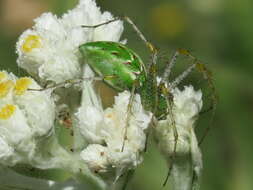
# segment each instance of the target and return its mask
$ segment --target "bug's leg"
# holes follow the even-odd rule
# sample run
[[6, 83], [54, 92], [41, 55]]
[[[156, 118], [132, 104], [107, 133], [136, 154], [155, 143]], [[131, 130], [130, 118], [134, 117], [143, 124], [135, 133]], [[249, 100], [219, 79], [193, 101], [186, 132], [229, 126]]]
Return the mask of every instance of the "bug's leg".
[[115, 77], [117, 76], [107, 76], [103, 77], [89, 77], [85, 78], [71, 79], [65, 81], [60, 83], [55, 84], [48, 86], [44, 87], [46, 88], [34, 89], [30, 88], [27, 90], [32, 91], [43, 91], [51, 89], [55, 89], [68, 86], [71, 86], [82, 83], [84, 81], [90, 81], [88, 80], [98, 81], [107, 80], [111, 78]]
[[82, 25], [83, 28], [95, 28], [115, 22], [121, 20], [121, 19], [124, 20], [131, 25], [134, 30], [140, 38], [145, 44], [151, 52], [156, 52], [156, 50], [154, 46], [153, 46], [151, 42], [150, 43], [139, 29], [137, 26], [129, 17], [125, 16], [121, 16], [111, 20], [109, 20], [105, 22], [94, 25]]
[[[121, 16], [123, 17], [120, 17], [110, 20], [107, 21], [96, 25], [82, 25], [83, 28], [95, 28], [115, 22], [121, 20], [121, 19], [127, 22], [133, 29], [137, 34], [141, 40], [145, 43], [146, 47], [148, 48], [152, 55], [153, 54], [157, 53], [157, 50], [153, 44], [149, 41], [147, 39], [137, 26], [130, 18], [126, 16]], [[146, 68], [144, 64], [143, 66], [145, 70], [145, 73], [148, 69], [149, 70], [150, 65], [149, 65], [146, 70]]]
[[169, 84], [171, 89], [173, 89], [179, 85], [192, 71], [196, 66], [196, 64], [193, 64], [191, 65], [181, 74], [171, 83]]
[[212, 73], [208, 70], [204, 63], [203, 63], [200, 61], [195, 57], [187, 50], [183, 49], [179, 49], [177, 50], [178, 54], [183, 55], [189, 58], [193, 61], [192, 66], [191, 66], [184, 72], [171, 83], [173, 84], [168, 83], [168, 85], [173, 85], [173, 87], [175, 87], [191, 72], [194, 67], [196, 71], [200, 73], [205, 81], [207, 81], [208, 87], [211, 91], [211, 104], [209, 110], [212, 110], [212, 115], [208, 126], [205, 130], [204, 133], [199, 142], [199, 144], [200, 146], [210, 130], [214, 117], [216, 109], [218, 98], [215, 87], [213, 83]]
[[129, 125], [131, 113], [132, 109], [132, 105], [134, 100], [136, 85], [136, 83], [134, 83], [132, 87], [131, 93], [130, 95], [129, 102], [127, 107], [126, 120], [126, 125], [124, 127], [123, 138], [123, 142], [121, 150], [122, 153], [124, 151], [125, 143], [127, 139], [127, 133]]
[[[208, 113], [214, 109], [214, 107], [211, 103], [207, 108], [204, 109], [199, 112], [199, 115], [203, 115], [207, 113]], [[212, 94], [213, 93], [209, 94], [202, 98], [208, 99], [211, 99], [212, 98]]]
[[157, 51], [153, 44], [147, 40], [143, 33], [141, 32], [137, 26], [129, 17], [125, 16], [122, 18], [131, 25], [136, 32], [137, 34], [145, 44], [149, 50], [153, 53]]
[[195, 60], [196, 60], [196, 70], [200, 73], [202, 74], [203, 78], [207, 81], [208, 85], [208, 86], [211, 90], [212, 95], [211, 96], [211, 102], [212, 114], [209, 124], [205, 130], [204, 133], [200, 139], [199, 144], [200, 146], [203, 142], [203, 141], [207, 135], [211, 128], [215, 113], [218, 99], [218, 96], [215, 87], [213, 83], [212, 73], [208, 70], [204, 63], [203, 63], [198, 60], [187, 51], [185, 50], [181, 50], [181, 53]]
[[174, 162], [176, 158], [177, 145], [178, 141], [178, 134], [176, 126], [176, 124], [173, 112], [173, 101], [170, 97], [168, 98], [167, 99], [169, 111], [170, 116], [171, 114], [171, 123], [174, 137], [174, 141], [173, 154], [171, 156], [171, 161], [169, 169], [165, 180], [163, 184], [163, 186], [165, 186], [167, 182], [171, 172], [172, 171]]
[[[122, 17], [125, 21], [131, 25], [133, 29], [137, 34], [141, 40], [145, 43], [146, 47], [148, 48], [151, 53], [151, 58], [152, 60], [150, 64], [148, 65], [147, 66], [146, 72], [149, 71], [150, 68], [152, 64], [153, 64], [157, 61], [153, 59], [156, 59], [157, 55], [157, 51], [158, 52], [154, 45], [149, 41], [147, 39], [137, 26], [129, 17], [125, 16], [123, 17]], [[145, 64], [144, 67], [145, 69]]]
[[167, 175], [163, 184], [163, 186], [165, 186], [167, 182], [171, 172], [173, 168], [174, 162], [176, 158], [177, 148], [178, 139], [179, 137], [176, 125], [176, 123], [173, 111], [173, 94], [171, 93], [169, 88], [165, 86], [165, 83], [160, 83], [159, 86], [159, 90], [164, 96], [165, 97], [168, 108], [167, 112], [170, 116], [170, 121], [174, 138], [174, 143], [172, 155], [170, 156], [170, 160], [171, 162], [168, 171]]
[[196, 67], [199, 72], [202, 73], [203, 76], [205, 80], [207, 80], [208, 85], [211, 90], [212, 95], [211, 96], [211, 103], [210, 107], [212, 111], [212, 115], [209, 124], [205, 130], [201, 138], [200, 139], [199, 144], [200, 146], [203, 142], [203, 141], [207, 135], [211, 128], [215, 113], [218, 100], [218, 96], [216, 92], [215, 86], [214, 86], [211, 72], [209, 71], [203, 63], [197, 63]]
[[95, 28], [105, 25], [118, 21], [122, 18], [119, 17], [117, 18], [103, 22], [95, 25], [83, 25], [80, 27], [87, 28]]
[[168, 79], [170, 75], [172, 69], [176, 62], [177, 56], [178, 58], [179, 53], [177, 50], [173, 55], [171, 59], [170, 59], [166, 65], [165, 71], [164, 71], [161, 82], [165, 83]]

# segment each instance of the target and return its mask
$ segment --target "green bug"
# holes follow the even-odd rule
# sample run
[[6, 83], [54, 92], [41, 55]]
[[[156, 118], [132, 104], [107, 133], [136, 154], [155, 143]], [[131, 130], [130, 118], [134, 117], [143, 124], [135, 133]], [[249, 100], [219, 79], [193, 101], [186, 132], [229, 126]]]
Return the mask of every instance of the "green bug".
[[[204, 79], [207, 80], [209, 88], [212, 90], [212, 100], [211, 107], [214, 111], [215, 109], [217, 98], [211, 75], [206, 66], [193, 56], [186, 50], [182, 49], [177, 50], [170, 61], [168, 63], [160, 80], [158, 82], [157, 65], [157, 51], [154, 47], [144, 36], [133, 22], [127, 17], [123, 17], [124, 20], [130, 24], [151, 52], [152, 56], [151, 64], [145, 65], [139, 56], [132, 50], [121, 43], [104, 41], [92, 42], [87, 43], [80, 46], [79, 49], [83, 56], [83, 60], [92, 68], [95, 73], [104, 79], [105, 83], [118, 91], [131, 90], [132, 94], [129, 101], [128, 112], [131, 108], [131, 104], [135, 93], [140, 94], [142, 103], [144, 109], [153, 113], [156, 120], [165, 119], [168, 114], [171, 114], [173, 119], [172, 106], [173, 108], [173, 96], [172, 92], [187, 75], [194, 69], [195, 69], [202, 74]], [[184, 55], [192, 60], [192, 64], [184, 72], [171, 82], [169, 80], [171, 70], [175, 63], [178, 55]], [[174, 120], [172, 122], [175, 142], [174, 145], [174, 155], [172, 155], [172, 159], [168, 174], [164, 184], [165, 185], [173, 165], [173, 161], [175, 158], [176, 153], [178, 136]], [[95, 28], [120, 20], [117, 18], [100, 24], [91, 26], [82, 26], [88, 28]], [[210, 126], [209, 125], [199, 143], [201, 143], [209, 130]], [[127, 125], [126, 123], [125, 136], [125, 140], [127, 133]], [[115, 76], [111, 78], [107, 78], [107, 76]], [[122, 147], [124, 149], [124, 142]]]
[[[142, 103], [145, 109], [154, 113], [157, 119], [164, 119], [169, 112], [169, 108], [168, 102], [172, 102], [172, 96], [171, 89], [175, 88], [192, 70], [193, 68], [197, 67], [202, 70], [203, 73], [205, 68], [203, 64], [197, 62], [193, 64], [184, 72], [171, 83], [167, 82], [168, 76], [178, 54], [191, 55], [185, 50], [178, 50], [173, 57], [164, 73], [163, 78], [159, 84], [157, 80], [157, 72], [156, 63], [151, 64], [148, 69], [148, 70], [139, 56], [134, 51], [122, 44], [117, 42], [103, 41], [99, 41], [93, 42], [86, 43], [80, 46], [79, 49], [83, 56], [84, 62], [90, 65], [97, 75], [104, 78], [104, 82], [118, 91], [128, 90], [132, 91], [133, 87], [135, 92], [140, 94], [141, 96]], [[111, 77], [105, 77], [107, 76], [113, 76]]]

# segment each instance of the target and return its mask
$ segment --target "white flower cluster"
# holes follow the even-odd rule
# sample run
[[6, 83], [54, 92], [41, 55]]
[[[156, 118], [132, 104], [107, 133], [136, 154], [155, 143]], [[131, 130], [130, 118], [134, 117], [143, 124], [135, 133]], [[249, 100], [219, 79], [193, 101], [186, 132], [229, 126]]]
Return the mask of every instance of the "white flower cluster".
[[33, 79], [28, 77], [18, 78], [12, 74], [1, 70], [0, 75], [0, 145], [0, 163], [7, 165], [13, 165], [18, 162], [28, 162], [32, 160], [36, 147], [36, 139], [49, 134], [53, 127], [55, 116], [54, 112], [55, 108], [54, 102], [51, 96], [51, 91], [30, 91], [27, 89], [39, 89], [41, 88]]
[[[94, 89], [93, 81], [82, 81], [82, 99], [80, 105], [68, 105], [59, 101], [65, 93], [66, 88], [57, 94], [57, 102], [53, 97], [55, 89], [33, 90], [42, 88], [33, 79], [28, 77], [19, 78], [2, 70], [0, 76], [0, 164], [13, 166], [17, 163], [37, 163], [40, 168], [60, 167], [75, 172], [80, 170], [91, 178], [95, 178], [91, 171], [98, 172], [102, 175], [107, 172], [111, 174], [116, 172], [116, 178], [129, 169], [134, 169], [142, 160], [141, 153], [145, 150], [146, 138], [146, 131], [152, 119], [152, 114], [143, 109], [140, 96], [135, 94], [131, 105], [129, 104], [131, 95], [129, 91], [122, 92], [117, 95], [113, 106], [105, 109], [102, 106], [100, 99]], [[85, 43], [95, 41], [119, 41], [124, 28], [121, 21], [113, 22], [94, 29], [81, 27], [84, 25], [95, 25], [113, 19], [112, 15], [107, 12], [101, 13], [94, 0], [80, 0], [78, 6], [59, 18], [51, 13], [45, 13], [35, 20], [35, 24], [32, 29], [28, 29], [22, 34], [17, 42], [18, 66], [24, 69], [33, 76], [43, 85], [51, 82], [55, 84], [71, 79], [90, 78], [94, 77], [94, 73], [87, 64], [84, 63], [78, 47]], [[194, 130], [194, 123], [202, 107], [202, 95], [200, 91], [196, 92], [191, 85], [182, 91], [177, 89], [173, 91], [174, 103], [172, 111], [165, 120], [157, 121], [157, 126], [153, 129], [160, 149], [170, 162], [174, 151], [175, 138], [173, 126], [173, 120], [179, 136], [176, 149], [175, 164], [172, 175], [183, 180], [192, 185], [189, 176], [194, 172], [198, 179], [202, 166], [201, 156]], [[51, 134], [54, 129], [56, 112], [64, 105], [69, 112], [66, 120], [73, 128], [73, 141], [76, 142], [80, 136], [83, 141], [73, 153], [65, 150], [59, 145], [55, 136], [51, 142], [41, 143], [39, 148], [36, 142]], [[50, 158], [45, 158], [43, 153], [35, 155], [41, 147], [46, 151]], [[185, 168], [185, 177], [178, 177], [178, 171]], [[81, 92], [76, 92], [72, 99], [79, 100]], [[186, 162], [177, 163], [177, 158], [185, 158]], [[178, 187], [181, 182], [175, 181]], [[47, 146], [50, 150], [42, 146]]]
[[[155, 136], [157, 140], [158, 146], [161, 151], [164, 155], [168, 162], [168, 164], [173, 164], [171, 173], [173, 180], [174, 185], [174, 189], [179, 190], [197, 189], [199, 185], [199, 179], [201, 174], [202, 166], [202, 158], [200, 150], [198, 146], [198, 142], [194, 130], [194, 125], [197, 118], [202, 107], [202, 95], [201, 91], [194, 91], [193, 86], [186, 86], [183, 91], [178, 90], [180, 89], [175, 89], [173, 93], [174, 98], [173, 100], [174, 104], [172, 114], [167, 115], [167, 119], [159, 121], [157, 126], [154, 131], [155, 131]], [[174, 152], [175, 140], [175, 135], [173, 127], [175, 127], [178, 134], [178, 138], [176, 148], [176, 152]], [[195, 186], [194, 188], [191, 186]]]
[[[60, 19], [50, 13], [45, 13], [35, 20], [35, 24], [32, 29], [29, 29], [22, 34], [17, 43], [18, 65], [29, 73], [43, 83], [48, 82], [60, 83], [70, 79], [85, 77], [89, 77], [89, 74], [83, 72], [83, 66], [89, 68], [82, 61], [78, 47], [82, 44], [93, 41], [119, 41], [123, 28], [122, 21], [113, 22], [95, 29], [89, 28], [83, 28], [82, 25], [95, 25], [113, 19], [112, 15], [108, 12], [101, 13], [94, 0], [80, 0], [77, 7], [65, 14]], [[95, 93], [91, 82], [86, 81], [82, 93], [82, 104], [76, 113], [70, 113], [77, 116], [78, 122], [74, 127], [80, 128], [80, 133], [88, 143], [87, 147], [80, 153], [81, 158], [93, 171], [102, 172], [108, 171], [112, 168], [122, 171], [126, 168], [134, 168], [141, 162], [142, 158], [140, 154], [144, 149], [146, 137], [144, 131], [148, 126], [151, 119], [151, 114], [144, 111], [141, 104], [140, 97], [136, 94], [129, 118], [129, 126], [126, 126], [127, 109], [130, 96], [130, 92], [123, 92], [116, 97], [114, 107], [104, 110], [99, 102], [99, 99]], [[93, 77], [93, 71], [88, 70]], [[94, 99], [89, 104], [90, 99]], [[73, 137], [76, 138], [77, 134]]]
[[69, 79], [77, 78], [81, 76], [81, 71], [82, 63], [80, 60], [80, 54], [78, 49], [79, 45], [92, 41], [118, 41], [123, 31], [123, 26], [121, 20], [95, 29], [87, 28], [83, 28], [82, 25], [94, 25], [113, 19], [112, 15], [108, 12], [101, 13], [94, 0], [81, 0], [78, 6], [61, 17], [63, 18], [59, 18], [51, 13], [45, 13], [35, 20], [35, 24], [32, 29], [26, 30], [20, 37], [17, 43], [18, 65], [32, 75], [40, 79], [40, 81], [52, 81], [56, 83], [59, 83]]
[[[84, 88], [82, 104], [77, 114], [76, 113], [79, 123], [79, 127], [81, 132], [85, 139], [89, 142], [89, 146], [81, 152], [81, 156], [91, 169], [97, 172], [105, 172], [115, 167], [119, 173], [123, 172], [126, 169], [134, 169], [142, 160], [141, 154], [145, 147], [146, 136], [145, 131], [148, 127], [152, 117], [151, 113], [147, 112], [143, 109], [139, 95], [135, 95], [131, 109], [128, 114], [129, 99], [131, 95], [129, 91], [125, 91], [116, 96], [113, 107], [103, 110], [100, 101], [94, 92], [91, 82], [84, 82]], [[87, 76], [90, 71], [89, 67], [87, 65], [85, 74]], [[127, 130], [126, 135], [126, 139], [125, 136], [125, 130]]]

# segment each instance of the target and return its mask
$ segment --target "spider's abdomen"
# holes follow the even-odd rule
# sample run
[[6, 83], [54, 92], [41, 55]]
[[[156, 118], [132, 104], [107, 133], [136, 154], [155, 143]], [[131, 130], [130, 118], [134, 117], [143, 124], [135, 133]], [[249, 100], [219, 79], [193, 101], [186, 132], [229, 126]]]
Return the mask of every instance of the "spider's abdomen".
[[96, 42], [91, 42], [81, 45], [79, 49], [83, 56], [84, 63], [88, 63], [96, 74], [104, 78], [104, 81], [109, 85], [115, 89], [120, 91], [133, 89], [132, 88], [134, 81], [139, 81], [139, 85], [141, 85], [142, 81], [145, 80], [145, 69], [142, 61], [138, 55], [133, 51], [127, 47], [122, 44], [115, 42], [101, 41]]
[[151, 111], [158, 120], [163, 119], [166, 117], [168, 108], [166, 99], [164, 95], [160, 86], [158, 86], [157, 75], [157, 71], [155, 65], [151, 66], [147, 74], [146, 80], [144, 81], [143, 82], [141, 87], [137, 89], [137, 91], [141, 97], [142, 104], [145, 110], [150, 111]]

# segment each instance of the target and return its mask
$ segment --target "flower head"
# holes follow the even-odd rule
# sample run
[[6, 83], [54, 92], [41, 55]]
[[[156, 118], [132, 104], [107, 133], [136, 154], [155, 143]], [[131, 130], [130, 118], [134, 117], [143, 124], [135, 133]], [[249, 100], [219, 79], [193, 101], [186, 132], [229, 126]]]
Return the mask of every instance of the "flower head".
[[[2, 82], [0, 82], [0, 95], [1, 93], [0, 102], [0, 136], [1, 144], [6, 147], [9, 151], [1, 152], [2, 156], [8, 157], [12, 156], [13, 160], [6, 159], [6, 161], [16, 161], [24, 159], [24, 155], [28, 155], [31, 156], [35, 150], [35, 137], [45, 135], [51, 131], [54, 124], [54, 102], [51, 96], [51, 92], [34, 91], [30, 91], [29, 88], [35, 89], [39, 89], [41, 88], [33, 79], [28, 77], [18, 78], [12, 74], [10, 74], [4, 71], [1, 71], [2, 78]], [[24, 153], [19, 155], [22, 151]], [[11, 165], [14, 163], [8, 163]]]
[[[91, 82], [84, 82], [83, 96], [82, 105], [76, 115], [78, 120], [78, 126], [83, 136], [90, 144], [87, 148], [82, 151], [81, 156], [91, 169], [102, 172], [103, 171], [108, 171], [111, 167], [123, 172], [126, 169], [135, 168], [142, 160], [141, 153], [145, 147], [146, 136], [145, 131], [148, 127], [152, 117], [151, 113], [147, 112], [143, 109], [139, 95], [134, 95], [134, 100], [131, 106], [131, 109], [128, 113], [128, 109], [131, 93], [127, 91], [120, 93], [115, 97], [115, 101], [113, 107], [103, 109], [99, 100], [95, 93]], [[84, 74], [88, 75], [89, 68], [87, 65], [87, 70]], [[129, 113], [131, 117], [127, 117]]]
[[[96, 154], [97, 158], [94, 160], [104, 160], [101, 169], [106, 169], [107, 165], [108, 166], [119, 168], [135, 168], [142, 160], [140, 153], [144, 150], [146, 138], [145, 132], [144, 132], [147, 128], [151, 119], [151, 114], [143, 110], [140, 99], [139, 95], [135, 95], [135, 99], [133, 105], [130, 118], [127, 127], [127, 108], [129, 101], [130, 93], [126, 91], [119, 94], [115, 99], [115, 103], [112, 108], [108, 108], [102, 111], [94, 107], [93, 108], [97, 113], [92, 115], [87, 110], [91, 109], [86, 107], [81, 107], [77, 115], [79, 120], [79, 126], [85, 138], [89, 133], [94, 134], [94, 136], [99, 137], [100, 141], [97, 141], [98, 137], [93, 140], [91, 135], [88, 136], [88, 140], [92, 143], [97, 143], [91, 145], [81, 153], [82, 158], [88, 162], [88, 166], [90, 164], [86, 155], [91, 155], [90, 151], [98, 152], [96, 151], [100, 150], [100, 154]], [[124, 138], [126, 127], [127, 129], [127, 139]], [[123, 143], [124, 145], [123, 152], [122, 149]], [[95, 116], [95, 120], [91, 118]], [[102, 151], [104, 155], [101, 155]], [[96, 165], [93, 164], [95, 168]], [[86, 118], [90, 117], [89, 119]]]
[[51, 13], [45, 13], [34, 20], [35, 24], [32, 29], [26, 30], [20, 37], [17, 43], [18, 65], [23, 68], [28, 72], [39, 77], [40, 80], [45, 81], [52, 81], [56, 83], [59, 83], [69, 79], [77, 78], [81, 76], [81, 67], [83, 63], [80, 60], [80, 54], [78, 50], [79, 46], [87, 42], [104, 40], [107, 41], [118, 41], [123, 30], [121, 21], [102, 26], [96, 29], [84, 28], [81, 25], [95, 25], [104, 22], [113, 18], [109, 12], [101, 13], [94, 0], [81, 0], [77, 6], [77, 7], [65, 14], [60, 18], [59, 18]]

